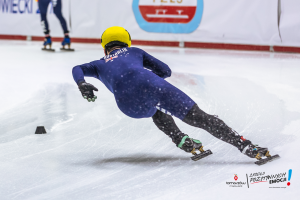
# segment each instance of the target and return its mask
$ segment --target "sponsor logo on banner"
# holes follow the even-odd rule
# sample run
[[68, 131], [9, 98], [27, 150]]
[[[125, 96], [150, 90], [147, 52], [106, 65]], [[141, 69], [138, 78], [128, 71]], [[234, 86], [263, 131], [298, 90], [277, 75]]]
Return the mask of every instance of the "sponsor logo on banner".
[[[287, 188], [286, 185], [289, 186], [292, 184], [290, 182], [292, 174], [292, 169], [289, 169], [288, 174], [286, 173], [288, 172], [283, 172], [268, 174], [265, 172], [256, 172], [248, 174], [245, 175], [246, 179], [243, 178], [243, 176], [238, 178], [238, 174], [234, 174], [234, 180], [236, 181], [226, 181], [226, 185], [230, 187], [241, 187], [245, 186], [249, 188], [259, 187], [264, 186], [262, 187], [277, 188], [283, 188], [283, 189]], [[242, 179], [241, 181], [240, 178]]]
[[290, 184], [292, 173], [292, 169], [289, 169], [288, 174], [287, 172], [271, 173], [271, 174], [264, 172], [256, 172], [248, 174], [247, 173], [244, 179], [244, 176], [239, 176], [236, 174], [234, 174], [234, 180], [236, 181], [226, 181], [226, 185], [230, 187], [242, 187], [244, 186], [250, 188], [261, 187], [278, 188], [284, 189], [292, 185]]
[[173, 33], [190, 33], [197, 29], [201, 21], [202, 16], [203, 12], [203, 0], [133, 0], [133, 11], [138, 24], [144, 30], [150, 32]]
[[269, 184], [280, 183], [286, 182], [287, 180], [286, 175], [288, 174], [285, 172], [273, 174], [267, 175], [266, 176], [265, 172], [259, 172], [255, 173], [251, 173], [249, 177], [250, 179], [250, 184], [252, 184], [268, 182]]
[[236, 182], [238, 179], [238, 178], [237, 174], [235, 174], [234, 179]]
[[[35, 14], [35, 13], [39, 14], [40, 12], [38, 8], [37, 1], [38, 0], [0, 0], [0, 13], [6, 14], [4, 13], [11, 14]], [[48, 9], [49, 13], [53, 13], [53, 8], [52, 1], [51, 1]]]
[[231, 182], [231, 181], [225, 183], [230, 187], [242, 187], [246, 185], [246, 182], [241, 181], [237, 182], [238, 178], [238, 175], [236, 174], [234, 174], [234, 178], [235, 182]]

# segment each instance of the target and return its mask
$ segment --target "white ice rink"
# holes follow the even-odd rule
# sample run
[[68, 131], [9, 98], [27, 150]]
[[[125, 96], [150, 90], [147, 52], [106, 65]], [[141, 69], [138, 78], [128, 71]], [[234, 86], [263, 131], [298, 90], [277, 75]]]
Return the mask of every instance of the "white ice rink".
[[[196, 162], [191, 160], [190, 155], [175, 147], [169, 138], [154, 125], [151, 118], [138, 120], [127, 117], [118, 109], [112, 95], [99, 80], [89, 78], [85, 79], [99, 88], [98, 97], [95, 103], [89, 103], [83, 99], [72, 77], [71, 71], [73, 66], [101, 58], [104, 54], [100, 44], [74, 44], [75, 52], [60, 52], [58, 43], [54, 46], [58, 50], [54, 53], [41, 51], [41, 42], [11, 41], [0, 40], [0, 185], [0, 200], [82, 200], [117, 199], [200, 199], [204, 200], [217, 199], [264, 199], [285, 199], [294, 200], [299, 199], [300, 177], [299, 145], [300, 125], [300, 54], [190, 49], [176, 48], [140, 47], [169, 65], [173, 72], [172, 77], [167, 80], [191, 96], [205, 112], [217, 115], [238, 132], [255, 143], [269, 148], [271, 154], [280, 154], [280, 159], [262, 166], [255, 165], [253, 160], [240, 153], [236, 148], [215, 138], [205, 131], [184, 124], [178, 120], [175, 120], [183, 132], [201, 141], [206, 149], [212, 149], [213, 155]], [[273, 175], [281, 173], [288, 173], [289, 168], [293, 170], [289, 187], [286, 182], [270, 184], [265, 182], [244, 184], [243, 187], [229, 187], [228, 182], [247, 182], [246, 175], [257, 172]], [[37, 126], [46, 126], [47, 134], [38, 135], [34, 134]], [[239, 179], [234, 181], [235, 173]]]

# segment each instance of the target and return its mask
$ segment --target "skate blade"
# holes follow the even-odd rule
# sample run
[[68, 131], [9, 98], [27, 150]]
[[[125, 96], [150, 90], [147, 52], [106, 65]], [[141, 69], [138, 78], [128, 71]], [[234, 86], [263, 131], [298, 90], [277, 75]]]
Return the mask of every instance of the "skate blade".
[[280, 158], [280, 157], [277, 153], [276, 155], [268, 157], [264, 159], [261, 159], [255, 162], [255, 164], [259, 165], [259, 166], [267, 163]]
[[42, 48], [43, 51], [55, 52], [55, 49]]
[[75, 51], [75, 49], [67, 48], [60, 48], [61, 51]]
[[212, 154], [211, 150], [207, 150], [203, 152], [192, 157], [190, 158], [194, 161], [197, 161]]

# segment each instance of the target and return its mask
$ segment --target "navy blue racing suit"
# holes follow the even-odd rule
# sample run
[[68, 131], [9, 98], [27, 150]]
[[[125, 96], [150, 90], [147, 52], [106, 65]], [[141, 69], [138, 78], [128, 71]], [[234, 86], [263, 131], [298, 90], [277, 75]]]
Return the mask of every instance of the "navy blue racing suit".
[[38, 3], [39, 8], [41, 16], [41, 21], [44, 31], [45, 34], [49, 34], [50, 31], [47, 19], [47, 11], [49, 3], [52, 1], [53, 9], [54, 13], [59, 20], [63, 29], [64, 33], [69, 33], [66, 22], [62, 14], [62, 4], [61, 0], [39, 0]]
[[164, 63], [138, 48], [131, 47], [131, 48], [126, 47], [112, 51], [109, 55], [92, 62], [76, 66], [72, 69], [73, 77], [77, 84], [82, 81], [84, 81], [84, 76], [97, 78], [114, 94], [116, 102], [120, 110], [129, 117], [136, 118], [146, 118], [151, 117], [156, 113], [157, 109], [167, 114], [175, 116], [182, 120], [195, 103], [192, 99], [180, 90], [163, 79], [171, 76], [171, 69]]
[[[99, 60], [77, 66], [73, 68], [73, 77], [77, 84], [85, 80], [83, 76], [94, 77], [102, 81], [107, 88], [114, 94], [116, 102], [120, 110], [125, 114], [133, 118], [143, 118], [152, 117], [153, 121], [158, 128], [171, 138], [177, 147], [187, 135], [181, 132], [170, 115], [176, 116], [184, 122], [192, 126], [200, 128], [205, 130], [217, 138], [235, 146], [242, 152], [244, 148], [252, 142], [245, 139], [216, 116], [208, 114], [201, 110], [193, 100], [180, 90], [163, 79], [171, 76], [171, 70], [167, 65], [140, 49], [131, 47], [119, 49], [112, 51], [111, 54]], [[192, 151], [194, 147], [190, 141], [184, 150], [188, 152]]]

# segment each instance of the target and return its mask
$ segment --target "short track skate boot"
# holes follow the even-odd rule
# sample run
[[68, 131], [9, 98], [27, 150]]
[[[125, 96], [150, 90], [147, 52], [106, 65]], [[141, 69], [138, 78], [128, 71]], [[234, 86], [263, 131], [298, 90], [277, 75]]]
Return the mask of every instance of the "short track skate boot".
[[[202, 143], [198, 140], [191, 138], [187, 135], [185, 135], [181, 140], [179, 144], [178, 143], [178, 147], [185, 151], [194, 155], [194, 156], [190, 158], [195, 161], [199, 160], [213, 153], [209, 150], [205, 151], [203, 149]], [[197, 155], [196, 150], [200, 151], [199, 155], [198, 153]]]
[[[70, 48], [71, 44], [71, 40], [69, 36], [67, 35], [66, 35], [63, 40], [61, 44], [62, 44], [62, 46], [61, 50], [66, 51], [73, 51], [75, 50]], [[66, 45], [68, 48], [65, 48]]]
[[[256, 158], [258, 161], [255, 162], [255, 164], [260, 165], [262, 165], [266, 163], [274, 160], [280, 158], [279, 155], [277, 155], [271, 156], [269, 153], [268, 148], [259, 147], [258, 145], [254, 145], [251, 143], [245, 147], [242, 152], [243, 153], [249, 157], [252, 158]], [[264, 159], [262, 159], [262, 157], [267, 157]]]
[[[43, 46], [45, 47], [41, 49], [43, 50], [46, 51], [50, 51], [53, 52], [56, 51], [50, 47], [52, 47], [52, 41], [50, 36], [46, 36], [44, 40]], [[49, 48], [46, 47], [49, 46]]]

